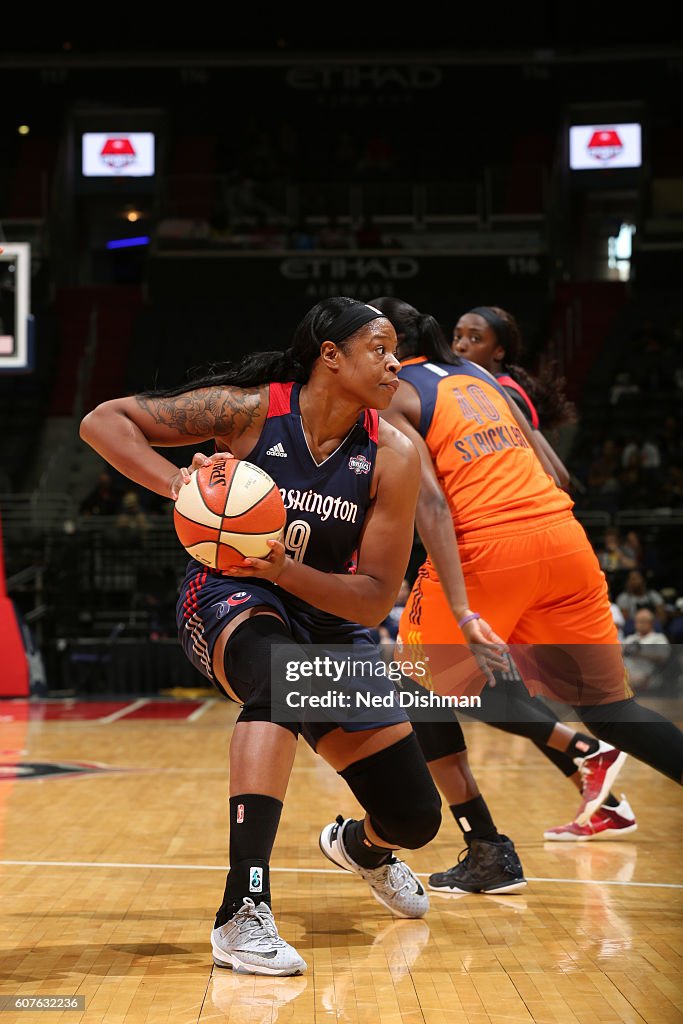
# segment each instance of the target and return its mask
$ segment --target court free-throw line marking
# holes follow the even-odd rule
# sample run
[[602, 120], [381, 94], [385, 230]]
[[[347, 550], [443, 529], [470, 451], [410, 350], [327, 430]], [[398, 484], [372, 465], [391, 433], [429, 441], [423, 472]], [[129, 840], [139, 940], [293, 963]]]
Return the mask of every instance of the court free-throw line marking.
[[108, 724], [122, 718], [141, 707], [150, 702], [149, 699], [139, 699], [108, 715], [94, 721], [98, 724]]
[[[227, 872], [228, 865], [161, 864], [155, 863], [91, 862], [68, 861], [0, 860], [0, 866], [74, 867], [161, 870], [216, 871]], [[539, 877], [526, 876], [528, 882], [545, 882], [559, 884], [601, 885], [658, 888], [683, 889], [683, 883], [654, 883], [630, 881]], [[270, 867], [271, 873], [331, 874], [341, 877], [338, 869], [311, 868]], [[416, 873], [418, 877], [429, 877], [428, 873]], [[352, 877], [352, 873], [346, 872], [347, 877]]]

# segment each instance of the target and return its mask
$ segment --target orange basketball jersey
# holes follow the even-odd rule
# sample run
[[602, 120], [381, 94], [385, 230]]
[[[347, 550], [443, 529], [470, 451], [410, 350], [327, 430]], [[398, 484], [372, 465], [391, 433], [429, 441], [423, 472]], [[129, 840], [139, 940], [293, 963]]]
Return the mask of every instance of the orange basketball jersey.
[[519, 522], [571, 510], [574, 501], [546, 473], [517, 423], [501, 386], [487, 372], [466, 359], [457, 365], [430, 362], [421, 357], [402, 362], [399, 379], [413, 386], [419, 395], [421, 406], [419, 431], [426, 442], [441, 486], [449, 504], [458, 538], [490, 527], [513, 526]]

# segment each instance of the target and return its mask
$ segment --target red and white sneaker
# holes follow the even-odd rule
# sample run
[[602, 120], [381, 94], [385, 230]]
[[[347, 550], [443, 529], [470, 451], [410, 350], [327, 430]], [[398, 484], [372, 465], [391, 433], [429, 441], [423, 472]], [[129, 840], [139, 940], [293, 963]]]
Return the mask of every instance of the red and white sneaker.
[[579, 763], [582, 801], [575, 819], [576, 823], [580, 825], [587, 824], [589, 820], [602, 804], [608, 795], [612, 786], [626, 759], [627, 755], [623, 752], [599, 740], [600, 746], [597, 752], [582, 759]]
[[621, 793], [621, 801], [617, 807], [601, 806], [592, 816], [586, 824], [580, 825], [575, 821], [565, 825], [552, 828], [544, 832], [545, 840], [564, 841], [585, 841], [599, 838], [612, 839], [619, 835], [625, 835], [636, 831], [638, 827], [634, 814], [625, 796]]

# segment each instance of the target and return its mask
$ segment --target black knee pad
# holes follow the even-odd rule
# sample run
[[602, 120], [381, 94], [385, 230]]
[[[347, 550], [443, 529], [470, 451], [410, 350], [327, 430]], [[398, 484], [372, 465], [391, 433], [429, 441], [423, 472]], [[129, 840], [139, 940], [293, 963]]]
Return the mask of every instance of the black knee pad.
[[[408, 712], [416, 736], [425, 758], [428, 762], [466, 750], [466, 745], [461, 726], [453, 710], [448, 708], [431, 708], [427, 711], [412, 706]], [[407, 690], [429, 698], [430, 691], [411, 680], [402, 679], [397, 685], [398, 691]]]
[[461, 710], [467, 717], [484, 722], [504, 732], [529, 738], [539, 745], [544, 745], [554, 729], [557, 719], [553, 712], [537, 698], [531, 697], [523, 682], [518, 679], [507, 679], [496, 673], [496, 686], [485, 685], [480, 694], [481, 704], [479, 708], [472, 707]]
[[372, 826], [379, 837], [388, 843], [414, 850], [425, 845], [437, 834], [441, 821], [441, 799], [427, 767], [415, 734], [412, 733], [387, 748], [351, 764], [339, 773], [346, 781], [359, 802], [369, 814]]
[[[271, 700], [271, 676], [272, 670], [271, 651], [273, 644], [283, 644], [291, 646], [295, 644], [290, 631], [280, 619], [270, 614], [258, 614], [244, 621], [237, 626], [227, 643], [224, 658], [224, 672], [231, 687], [242, 702], [242, 709], [236, 722], [272, 721]], [[300, 722], [276, 722], [298, 736]]]
[[600, 705], [583, 705], [574, 707], [579, 717], [597, 737], [614, 746], [626, 749], [618, 740], [622, 740], [638, 729], [646, 729], [652, 734], [652, 727], [662, 723], [671, 724], [659, 714], [643, 707], [633, 697]]
[[420, 747], [427, 762], [433, 761], [452, 754], [461, 753], [466, 750], [466, 743], [460, 723], [454, 716], [450, 721], [413, 721], [412, 725]]

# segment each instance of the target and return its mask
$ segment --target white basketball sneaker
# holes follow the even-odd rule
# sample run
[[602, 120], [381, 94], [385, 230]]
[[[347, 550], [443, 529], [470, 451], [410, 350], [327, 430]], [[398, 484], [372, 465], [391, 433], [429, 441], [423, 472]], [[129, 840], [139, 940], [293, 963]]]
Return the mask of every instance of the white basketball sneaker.
[[257, 905], [249, 898], [245, 897], [242, 906], [235, 916], [225, 924], [212, 930], [211, 937], [214, 964], [219, 967], [229, 968], [239, 973], [279, 976], [300, 974], [307, 969], [307, 964], [294, 948], [279, 936], [270, 907], [264, 902]]
[[320, 849], [328, 859], [343, 869], [356, 873], [368, 883], [375, 899], [397, 916], [403, 918], [422, 918], [429, 908], [429, 898], [425, 890], [407, 864], [393, 856], [389, 862], [377, 868], [367, 868], [359, 864], [352, 859], [343, 843], [343, 833], [346, 826], [355, 819], [344, 819], [340, 814], [334, 822], [324, 827], [319, 838]]

